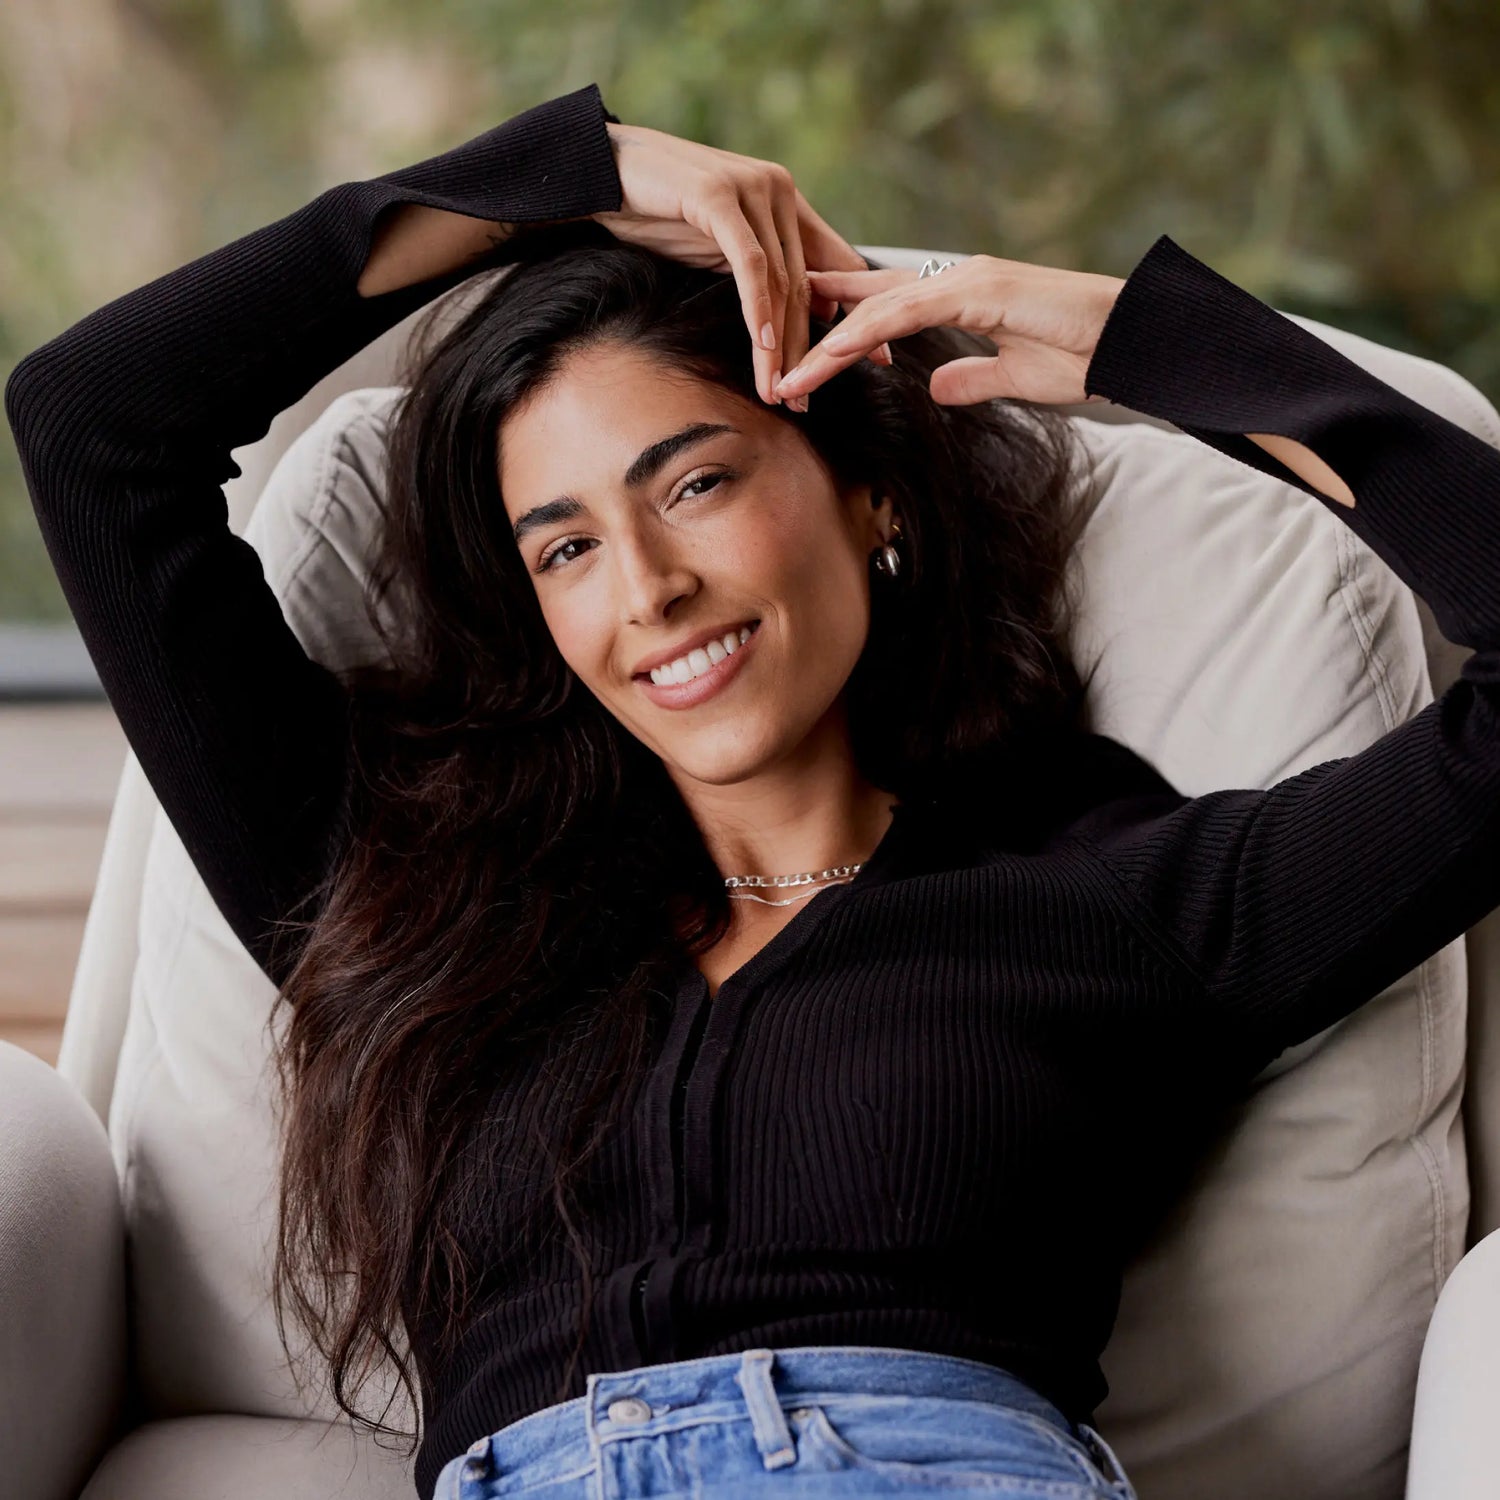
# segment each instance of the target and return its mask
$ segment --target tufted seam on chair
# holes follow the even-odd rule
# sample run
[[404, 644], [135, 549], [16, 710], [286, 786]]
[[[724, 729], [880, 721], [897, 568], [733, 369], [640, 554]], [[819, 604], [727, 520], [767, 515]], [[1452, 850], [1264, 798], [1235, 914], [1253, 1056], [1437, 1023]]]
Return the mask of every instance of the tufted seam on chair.
[[[1431, 1215], [1431, 1261], [1433, 1280], [1433, 1307], [1445, 1279], [1448, 1203], [1441, 1166], [1422, 1133], [1433, 1106], [1436, 1080], [1436, 1024], [1432, 966], [1439, 961], [1435, 955], [1418, 964], [1415, 981], [1420, 1080], [1420, 1093], [1411, 1126], [1403, 1140], [1415, 1157], [1428, 1184]], [[1401, 722], [1391, 689], [1389, 665], [1375, 648], [1376, 632], [1359, 581], [1368, 560], [1349, 529], [1335, 519], [1340, 593], [1359, 642], [1370, 682], [1374, 688], [1388, 732]]]
[[1420, 1044], [1423, 1063], [1423, 1109], [1405, 1141], [1416, 1157], [1428, 1182], [1432, 1217], [1432, 1302], [1433, 1308], [1447, 1276], [1446, 1258], [1448, 1203], [1441, 1165], [1421, 1132], [1421, 1123], [1430, 1109], [1431, 1083], [1434, 1073], [1434, 1003], [1431, 976], [1432, 958], [1420, 964], [1417, 985], [1417, 1010], [1420, 1028]]
[[[1447, 1199], [1441, 1166], [1421, 1132], [1433, 1108], [1436, 1078], [1436, 1029], [1433, 966], [1438, 960], [1434, 955], [1417, 966], [1415, 987], [1418, 1030], [1420, 1090], [1414, 1118], [1403, 1139], [1418, 1161], [1428, 1185], [1431, 1210], [1431, 1257], [1433, 1277], [1433, 1306], [1445, 1278]], [[1388, 732], [1401, 722], [1391, 688], [1389, 665], [1375, 648], [1376, 633], [1359, 580], [1368, 560], [1349, 528], [1334, 518], [1340, 593], [1359, 644], [1369, 679], [1374, 688]]]
[[1335, 517], [1328, 517], [1335, 529], [1333, 533], [1340, 597], [1359, 645], [1366, 672], [1380, 707], [1386, 733], [1397, 727], [1400, 721], [1390, 684], [1390, 668], [1375, 646], [1377, 633], [1361, 585], [1366, 556], [1356, 543], [1353, 532]]

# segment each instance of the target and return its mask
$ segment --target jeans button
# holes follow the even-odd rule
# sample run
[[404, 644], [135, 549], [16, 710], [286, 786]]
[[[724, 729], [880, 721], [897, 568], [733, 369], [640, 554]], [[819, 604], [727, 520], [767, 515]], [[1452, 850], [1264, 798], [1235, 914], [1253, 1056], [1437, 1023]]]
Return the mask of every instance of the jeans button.
[[612, 1421], [628, 1424], [640, 1423], [649, 1419], [652, 1413], [649, 1404], [636, 1396], [612, 1401], [607, 1409], [607, 1415]]

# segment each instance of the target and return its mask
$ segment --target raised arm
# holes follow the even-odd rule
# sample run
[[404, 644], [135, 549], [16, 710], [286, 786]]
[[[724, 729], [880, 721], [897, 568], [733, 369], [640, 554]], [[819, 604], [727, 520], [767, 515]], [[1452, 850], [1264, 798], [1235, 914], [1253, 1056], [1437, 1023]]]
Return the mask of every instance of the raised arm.
[[[293, 955], [277, 950], [272, 927], [316, 883], [337, 847], [345, 786], [346, 694], [336, 677], [306, 656], [280, 611], [253, 547], [230, 531], [221, 484], [240, 473], [229, 452], [263, 437], [275, 415], [381, 333], [469, 274], [465, 264], [483, 239], [516, 223], [562, 220], [620, 208], [621, 189], [597, 86], [590, 85], [526, 111], [449, 152], [374, 179], [331, 187], [300, 210], [105, 305], [23, 359], [6, 384], [5, 405], [45, 543], [111, 703], [166, 812], [232, 929], [272, 979], [280, 981]], [[400, 256], [402, 204], [438, 211], [450, 237], [414, 259]], [[399, 246], [380, 256], [379, 283], [359, 285], [374, 245]]]
[[[1321, 763], [1266, 789], [1224, 789], [1190, 799], [1175, 792], [1152, 793], [1099, 806], [1077, 826], [1115, 877], [1124, 907], [1194, 979], [1206, 1005], [1245, 1038], [1254, 1067], [1345, 1016], [1500, 905], [1500, 452], [1399, 392], [1200, 262], [1164, 235], [1138, 264], [1117, 297], [1087, 371], [1086, 390], [1174, 424], [1222, 452], [1306, 491], [1354, 530], [1430, 605], [1445, 636], [1475, 651], [1444, 696], [1358, 754]], [[1354, 505], [1333, 498], [1245, 435], [1251, 432], [1292, 439], [1348, 486]]]

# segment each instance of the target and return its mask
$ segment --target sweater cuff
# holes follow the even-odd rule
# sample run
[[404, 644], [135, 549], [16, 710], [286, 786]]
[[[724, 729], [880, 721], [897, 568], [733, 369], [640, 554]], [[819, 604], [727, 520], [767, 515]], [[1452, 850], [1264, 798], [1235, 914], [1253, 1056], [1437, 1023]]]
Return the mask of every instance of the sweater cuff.
[[1370, 380], [1368, 373], [1327, 344], [1187, 252], [1169, 237], [1162, 234], [1130, 273], [1105, 323], [1084, 379], [1086, 394], [1099, 394], [1118, 404], [1183, 425], [1206, 422], [1220, 431], [1276, 431], [1275, 423], [1299, 416], [1297, 394], [1312, 388], [1344, 388]]
[[524, 222], [581, 218], [600, 211], [618, 211], [624, 199], [606, 123], [607, 114], [597, 84], [592, 84], [534, 106], [454, 149], [370, 181], [415, 191], [417, 197], [448, 200], [434, 206], [448, 206], [470, 216], [500, 222]]
[[[1496, 518], [1494, 499], [1500, 459], [1487, 443], [1389, 385], [1316, 335], [1220, 275], [1162, 235], [1130, 273], [1104, 325], [1084, 379], [1085, 390], [1147, 415], [1161, 418], [1227, 455], [1314, 496], [1374, 549], [1431, 608], [1443, 634], [1453, 643], [1487, 648], [1500, 640], [1493, 582], [1476, 579], [1474, 559], [1488, 557]], [[1358, 502], [1352, 509], [1329, 499], [1243, 434], [1280, 434], [1308, 446], [1349, 485]]]

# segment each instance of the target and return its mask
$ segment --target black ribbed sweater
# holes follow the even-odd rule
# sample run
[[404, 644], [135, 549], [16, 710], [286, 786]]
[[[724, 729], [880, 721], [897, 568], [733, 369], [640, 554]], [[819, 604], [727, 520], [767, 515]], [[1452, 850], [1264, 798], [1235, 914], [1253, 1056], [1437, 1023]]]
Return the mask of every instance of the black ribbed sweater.
[[[601, 1163], [597, 1301], [576, 1396], [588, 1372], [777, 1344], [858, 1344], [943, 1351], [1005, 1366], [1083, 1420], [1108, 1392], [1097, 1361], [1113, 1327], [1123, 1265], [1222, 1107], [1282, 1050], [1342, 1018], [1500, 904], [1500, 543], [1494, 522], [1500, 453], [1391, 388], [1161, 236], [1127, 278], [1087, 373], [1087, 391], [1160, 418], [1328, 506], [1429, 602], [1448, 639], [1476, 650], [1446, 694], [1359, 754], [1318, 764], [1271, 787], [1185, 797], [1125, 746], [1092, 734], [962, 821], [905, 805], [856, 879], [823, 891], [721, 987], [715, 1001], [689, 962], [648, 1076]], [[298, 211], [111, 302], [26, 357], [6, 385], [6, 407], [45, 540], [80, 629], [134, 751], [226, 920], [274, 981], [269, 929], [331, 858], [344, 774], [345, 689], [300, 649], [248, 544], [231, 534], [220, 484], [239, 472], [228, 455], [367, 342], [468, 273], [363, 300], [355, 289], [382, 208], [418, 201], [490, 221], [557, 220], [621, 206], [599, 91], [591, 86], [536, 107], [445, 154], [379, 178], [332, 187]], [[419, 1491], [471, 1440], [554, 1401], [578, 1314], [579, 1276], [565, 1246], [523, 1261], [481, 1216], [471, 1226], [488, 1289], [460, 1350], [425, 1388]], [[1355, 510], [1326, 499], [1246, 438], [1244, 431], [1281, 433], [1309, 445], [1353, 488]], [[514, 1116], [515, 1080], [496, 1085], [480, 1144], [500, 1169], [531, 1122]], [[1008, 818], [1018, 800], [1047, 817]]]

